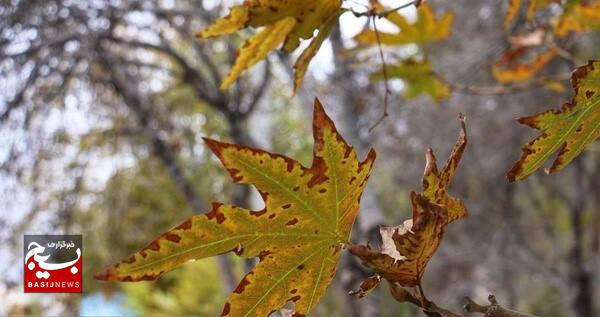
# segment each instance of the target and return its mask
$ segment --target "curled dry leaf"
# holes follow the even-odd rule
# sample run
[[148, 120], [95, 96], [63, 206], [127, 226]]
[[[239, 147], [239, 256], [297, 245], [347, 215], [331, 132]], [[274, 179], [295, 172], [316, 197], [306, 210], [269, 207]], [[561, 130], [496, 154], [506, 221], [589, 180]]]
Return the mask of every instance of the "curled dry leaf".
[[[360, 258], [364, 265], [383, 277], [391, 283], [397, 283], [403, 286], [413, 287], [418, 285], [424, 272], [425, 266], [440, 244], [448, 221], [447, 210], [444, 206], [432, 203], [422, 195], [411, 192], [411, 200], [413, 211], [413, 218], [399, 226], [381, 229], [382, 243], [381, 249], [377, 250], [363, 245], [350, 245], [348, 249], [352, 254]], [[384, 249], [396, 248], [398, 254], [384, 253]]]
[[266, 207], [259, 211], [251, 211], [228, 204], [214, 203], [212, 210], [207, 214], [194, 216], [161, 236], [137, 253], [96, 275], [99, 279], [117, 281], [155, 280], [160, 275], [190, 260], [210, 257], [232, 251], [246, 258], [259, 257], [260, 261], [241, 281], [228, 299], [221, 316], [267, 316], [290, 301], [294, 303], [295, 315], [306, 315], [315, 307], [335, 274], [342, 244], [346, 242], [359, 209], [359, 200], [369, 175], [376, 153], [371, 150], [364, 161], [360, 162], [355, 151], [342, 138], [318, 101], [315, 101], [313, 128], [314, 132], [314, 154], [312, 167], [307, 168], [291, 158], [248, 147], [223, 143], [214, 140], [206, 139], [207, 144], [219, 158], [236, 183], [254, 185], [262, 195]]
[[381, 280], [381, 275], [380, 277], [377, 273], [363, 280], [359, 286], [358, 290], [353, 290], [349, 292], [350, 297], [351, 296], [357, 296], [360, 298], [362, 298], [366, 296], [377, 287]]
[[[239, 50], [235, 64], [221, 85], [221, 89], [226, 90], [231, 86], [244, 70], [251, 67], [260, 61], [266, 58], [269, 52], [282, 45], [285, 52], [290, 53], [298, 47], [302, 39], [313, 39], [311, 43], [305, 50], [295, 64], [295, 89], [298, 89], [310, 61], [316, 53], [343, 11], [341, 7], [341, 0], [280, 1], [276, 0], [245, 0], [243, 4], [234, 6], [230, 9], [229, 15], [218, 20], [196, 35], [200, 38], [205, 38], [229, 34], [248, 27], [264, 27], [261, 31], [250, 37]], [[314, 37], [314, 30], [319, 30], [318, 36]]]
[[575, 95], [569, 102], [565, 103], [558, 109], [553, 109], [531, 116], [519, 118], [518, 121], [535, 129], [542, 130], [542, 134], [527, 144], [522, 149], [523, 153], [519, 161], [512, 167], [507, 176], [510, 181], [523, 179], [527, 177], [540, 167], [558, 150], [558, 155], [550, 168], [546, 170], [549, 174], [558, 171], [567, 165], [590, 144], [600, 137], [600, 60], [592, 60], [587, 64], [576, 69], [572, 74], [571, 83], [575, 91]]
[[[440, 244], [447, 225], [452, 221], [467, 216], [467, 211], [461, 201], [451, 197], [446, 191], [454, 175], [467, 143], [466, 129], [463, 115], [460, 116], [461, 130], [458, 140], [444, 167], [440, 173], [437, 168], [433, 152], [429, 149], [426, 156], [427, 161], [422, 184], [423, 188], [420, 194], [412, 192], [410, 196], [413, 212], [412, 218], [406, 221], [400, 226], [379, 228], [383, 243], [380, 248], [376, 249], [363, 245], [351, 245], [347, 248], [351, 253], [361, 259], [362, 263], [387, 280], [392, 285], [406, 287], [414, 287], [419, 285], [427, 264]], [[411, 293], [402, 293], [406, 296]]]

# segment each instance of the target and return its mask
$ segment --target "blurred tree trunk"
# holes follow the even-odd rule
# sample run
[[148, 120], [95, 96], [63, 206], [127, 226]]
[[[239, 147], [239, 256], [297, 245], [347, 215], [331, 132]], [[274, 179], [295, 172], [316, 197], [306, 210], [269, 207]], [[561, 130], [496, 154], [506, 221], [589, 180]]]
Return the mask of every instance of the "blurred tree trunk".
[[575, 288], [575, 294], [572, 305], [577, 317], [587, 317], [593, 315], [593, 297], [592, 276], [586, 267], [584, 256], [584, 223], [583, 214], [586, 209], [586, 198], [588, 178], [583, 158], [579, 156], [573, 163], [575, 171], [574, 176], [574, 184], [577, 184], [573, 193], [574, 195], [570, 204], [570, 217], [572, 228], [572, 237], [573, 239], [568, 262], [570, 270], [570, 278], [572, 283]]

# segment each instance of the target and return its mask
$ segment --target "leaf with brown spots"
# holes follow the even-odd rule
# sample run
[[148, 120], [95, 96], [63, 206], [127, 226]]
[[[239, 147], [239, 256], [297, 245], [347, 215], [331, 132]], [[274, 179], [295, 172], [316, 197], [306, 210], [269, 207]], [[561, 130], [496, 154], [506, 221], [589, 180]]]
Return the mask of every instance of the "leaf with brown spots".
[[360, 258], [363, 264], [387, 280], [391, 283], [397, 283], [403, 286], [412, 287], [419, 285], [427, 263], [437, 249], [443, 236], [448, 220], [447, 208], [442, 205], [435, 204], [422, 195], [411, 191], [411, 200], [413, 211], [413, 218], [406, 221], [401, 225], [393, 227], [383, 227], [379, 230], [382, 237], [382, 245], [379, 250], [363, 245], [349, 245], [349, 252]]
[[363, 264], [384, 278], [395, 288], [395, 296], [399, 296], [408, 301], [415, 300], [410, 292], [400, 289], [404, 287], [412, 287], [419, 286], [427, 264], [441, 243], [447, 225], [452, 221], [466, 216], [467, 212], [462, 202], [448, 195], [447, 188], [450, 184], [467, 143], [466, 131], [464, 118], [461, 114], [460, 119], [461, 128], [458, 139], [441, 173], [437, 168], [435, 158], [431, 149], [427, 151], [426, 159], [427, 161], [422, 184], [423, 188], [421, 195], [411, 191], [412, 218], [397, 226], [380, 228], [382, 243], [379, 249], [374, 249], [367, 245], [349, 245], [348, 250], [360, 259]]
[[236, 183], [254, 185], [264, 198], [265, 208], [259, 211], [251, 211], [226, 204], [214, 203], [211, 212], [193, 217], [160, 237], [132, 257], [113, 266], [95, 277], [99, 279], [125, 281], [150, 280], [190, 260], [209, 257], [233, 251], [244, 257], [260, 257], [260, 262], [243, 279], [230, 296], [224, 307], [222, 316], [267, 316], [290, 301], [294, 301], [296, 314], [307, 315], [316, 305], [334, 276], [342, 245], [346, 242], [359, 209], [359, 201], [375, 158], [375, 152], [371, 150], [363, 163], [358, 160], [356, 152], [342, 138], [318, 101], [315, 101], [313, 128], [314, 132], [314, 154], [312, 167], [307, 168], [291, 158], [244, 146], [223, 143], [206, 138], [207, 144], [219, 158]]
[[[243, 4], [234, 6], [230, 9], [229, 15], [218, 20], [196, 35], [200, 38], [205, 38], [229, 34], [248, 27], [264, 27], [261, 31], [250, 37], [240, 49], [235, 64], [221, 85], [221, 89], [226, 90], [231, 86], [244, 70], [254, 65], [265, 58], [269, 52], [282, 45], [285, 52], [290, 53], [298, 47], [302, 39], [308, 40], [312, 39], [310, 44], [295, 64], [296, 73], [294, 90], [298, 89], [310, 61], [316, 53], [343, 11], [341, 7], [341, 0], [319, 0], [297, 1], [265, 0], [245, 0]], [[318, 35], [314, 36], [315, 30], [319, 30]]]
[[444, 165], [442, 171], [438, 171], [435, 156], [431, 148], [427, 150], [426, 157], [426, 166], [422, 181], [422, 194], [432, 202], [438, 204], [443, 205], [447, 208], [448, 216], [448, 223], [467, 216], [467, 210], [462, 201], [453, 197], [448, 194], [448, 186], [450, 185], [467, 144], [467, 138], [465, 122], [465, 117], [461, 113], [459, 116], [460, 129], [458, 138], [450, 155]]
[[527, 177], [539, 168], [558, 150], [558, 155], [550, 168], [545, 171], [551, 173], [558, 171], [567, 165], [590, 144], [600, 137], [600, 60], [591, 60], [587, 64], [576, 69], [572, 74], [571, 81], [575, 94], [571, 101], [565, 103], [558, 109], [553, 109], [531, 116], [519, 118], [519, 122], [541, 131], [541, 135], [523, 147], [523, 153], [521, 159], [512, 167], [507, 176], [510, 181], [523, 179]]

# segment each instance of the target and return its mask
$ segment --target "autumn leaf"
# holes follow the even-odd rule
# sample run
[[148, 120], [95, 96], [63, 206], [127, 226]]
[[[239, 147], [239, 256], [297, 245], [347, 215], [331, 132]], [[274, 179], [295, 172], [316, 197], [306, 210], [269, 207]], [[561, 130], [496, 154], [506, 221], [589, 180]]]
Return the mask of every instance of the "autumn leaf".
[[294, 91], [297, 91], [300, 87], [303, 79], [308, 68], [310, 62], [314, 57], [320, 48], [323, 42], [327, 37], [331, 31], [333, 27], [338, 20], [339, 16], [342, 12], [341, 11], [336, 14], [331, 16], [328, 21], [324, 24], [315, 37], [308, 46], [297, 59], [294, 65]]
[[448, 221], [447, 210], [444, 206], [432, 203], [422, 195], [411, 191], [411, 202], [413, 210], [413, 218], [406, 221], [400, 226], [379, 228], [382, 239], [382, 245], [380, 251], [364, 245], [352, 245], [348, 247], [349, 252], [361, 259], [362, 264], [392, 283], [397, 283], [403, 286], [414, 287], [420, 283], [425, 267], [441, 242]]
[[529, 49], [528, 47], [519, 46], [506, 51], [501, 59], [496, 62], [492, 65], [492, 74], [497, 81], [502, 83], [517, 82], [521, 82], [529, 80], [542, 70], [546, 65], [556, 57], [557, 53], [556, 49], [550, 49], [534, 55], [533, 60], [521, 62], [521, 59]]
[[[229, 34], [248, 27], [258, 28], [263, 26], [263, 29], [248, 39], [239, 50], [237, 58], [233, 67], [221, 85], [221, 90], [226, 90], [232, 85], [245, 69], [249, 68], [267, 57], [270, 52], [282, 45], [285, 52], [290, 53], [298, 47], [302, 39], [313, 39], [296, 63], [295, 90], [298, 89], [310, 61], [314, 56], [338, 19], [339, 15], [343, 12], [340, 0], [281, 1], [277, 0], [246, 0], [243, 4], [234, 6], [230, 10], [229, 15], [218, 20], [196, 35], [200, 38], [205, 38]], [[318, 36], [314, 36], [314, 30], [319, 30]]]
[[[523, 0], [508, 0], [508, 6], [504, 21], [504, 27], [505, 31], [508, 31], [523, 6]], [[544, 8], [553, 3], [559, 2], [556, 0], [529, 0], [527, 5], [525, 18], [529, 21], [533, 20], [537, 11]]]
[[246, 258], [259, 257], [260, 261], [241, 281], [228, 299], [221, 316], [267, 316], [290, 301], [295, 302], [295, 312], [300, 315], [308, 314], [316, 305], [334, 276], [342, 245], [347, 242], [351, 228], [359, 210], [359, 200], [369, 175], [376, 153], [371, 150], [363, 162], [358, 161], [356, 152], [342, 138], [318, 101], [315, 101], [313, 128], [314, 132], [314, 154], [312, 167], [307, 168], [291, 158], [248, 147], [206, 139], [207, 144], [219, 158], [236, 183], [254, 185], [262, 195], [266, 207], [259, 211], [251, 211], [227, 204], [215, 203], [209, 213], [193, 217], [159, 237], [133, 256], [96, 275], [98, 279], [117, 281], [154, 280], [160, 275], [188, 261], [233, 252]]
[[554, 32], [560, 37], [563, 37], [567, 35], [571, 32], [586, 32], [596, 30], [600, 30], [600, 0], [595, 0], [587, 2], [581, 1], [566, 8]]
[[351, 296], [357, 296], [360, 298], [362, 298], [366, 296], [375, 289], [380, 282], [382, 277], [377, 274], [375, 274], [363, 280], [359, 286], [358, 290], [353, 290], [348, 293]]
[[459, 200], [453, 197], [448, 194], [448, 188], [453, 178], [467, 144], [467, 139], [465, 121], [464, 115], [459, 114], [460, 129], [459, 136], [451, 153], [445, 163], [441, 171], [438, 170], [435, 156], [432, 149], [428, 149], [426, 155], [426, 166], [422, 181], [422, 194], [431, 201], [437, 204], [444, 205], [447, 209], [449, 222], [466, 217], [468, 213], [463, 203]]
[[504, 27], [505, 31], [509, 30], [512, 23], [517, 16], [523, 4], [523, 0], [508, 0], [508, 6], [504, 21]]
[[560, 170], [567, 165], [589, 145], [600, 136], [600, 60], [592, 60], [587, 64], [576, 69], [572, 74], [571, 83], [575, 91], [575, 95], [570, 101], [563, 104], [560, 109], [550, 110], [531, 116], [519, 118], [519, 122], [541, 131], [541, 135], [523, 147], [523, 153], [520, 160], [512, 167], [507, 176], [510, 181], [523, 179], [527, 177], [539, 168], [558, 150], [558, 155], [550, 168], [545, 171], [549, 174]]
[[[360, 42], [371, 44], [375, 44], [379, 43], [387, 45], [423, 44], [444, 39], [449, 37], [454, 16], [452, 13], [446, 13], [437, 19], [432, 9], [427, 3], [421, 3], [417, 9], [417, 18], [414, 23], [410, 23], [406, 18], [396, 11], [390, 12], [384, 17], [399, 28], [399, 33], [378, 32], [379, 37], [374, 30], [366, 29], [357, 35], [356, 39]], [[373, 2], [374, 9], [381, 12], [386, 12], [386, 8], [382, 6], [378, 1]]]
[[[409, 60], [396, 65], [386, 65], [386, 74], [388, 78], [395, 78], [402, 79], [405, 85], [403, 92], [406, 99], [412, 99], [421, 94], [425, 94], [432, 98], [432, 100], [438, 103], [447, 98], [450, 93], [450, 87], [439, 78], [432, 68], [430, 62], [417, 62]], [[371, 74], [371, 80], [379, 80], [384, 79], [383, 69]]]
[[412, 301], [412, 295], [398, 287], [414, 287], [419, 285], [427, 264], [439, 246], [444, 234], [447, 225], [452, 221], [466, 216], [467, 212], [462, 202], [450, 196], [447, 192], [447, 188], [450, 184], [467, 143], [464, 119], [461, 114], [461, 132], [453, 150], [441, 172], [437, 169], [435, 157], [431, 149], [427, 151], [426, 158], [427, 162], [422, 183], [422, 193], [411, 192], [410, 196], [413, 214], [411, 219], [398, 226], [380, 228], [382, 243], [379, 249], [374, 249], [369, 246], [361, 245], [352, 245], [348, 247], [349, 252], [360, 258], [362, 263], [387, 280], [395, 289], [394, 297], [400, 297], [408, 301]]

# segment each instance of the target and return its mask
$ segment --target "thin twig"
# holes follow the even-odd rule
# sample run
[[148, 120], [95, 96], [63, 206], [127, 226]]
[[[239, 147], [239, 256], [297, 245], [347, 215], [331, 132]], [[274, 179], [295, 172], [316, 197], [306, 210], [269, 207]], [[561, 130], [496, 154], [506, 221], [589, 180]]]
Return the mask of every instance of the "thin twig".
[[372, 132], [374, 128], [378, 126], [388, 115], [388, 97], [391, 92], [389, 88], [389, 83], [387, 71], [387, 66], [386, 64], [379, 33], [376, 22], [375, 16], [371, 16], [372, 20], [377, 42], [379, 53], [381, 59], [383, 70], [384, 86], [385, 90], [384, 95], [384, 110], [382, 116], [370, 127], [368, 131]]
[[378, 12], [372, 9], [362, 12], [357, 12], [351, 9], [350, 9], [353, 14], [357, 17], [364, 17], [362, 16], [371, 17], [376, 17], [381, 18], [386, 17], [392, 13], [408, 7], [413, 6], [417, 7], [424, 1], [420, 0], [415, 0], [407, 3], [390, 9], [382, 12]]
[[419, 293], [420, 299], [422, 303], [423, 307], [428, 307], [432, 304], [431, 303], [427, 298], [425, 295], [421, 284], [419, 280], [419, 284], [417, 285], [417, 289]]
[[492, 95], [500, 95], [513, 94], [522, 92], [531, 91], [532, 89], [543, 88], [546, 80], [559, 81], [566, 81], [570, 79], [571, 75], [570, 73], [566, 73], [543, 77], [523, 83], [519, 83], [506, 85], [501, 84], [494, 86], [483, 86], [461, 85], [445, 81], [450, 87], [452, 91], [463, 94], [487, 96]]

